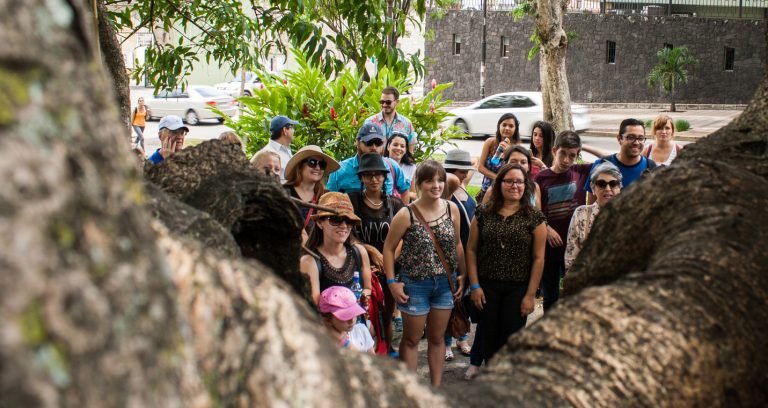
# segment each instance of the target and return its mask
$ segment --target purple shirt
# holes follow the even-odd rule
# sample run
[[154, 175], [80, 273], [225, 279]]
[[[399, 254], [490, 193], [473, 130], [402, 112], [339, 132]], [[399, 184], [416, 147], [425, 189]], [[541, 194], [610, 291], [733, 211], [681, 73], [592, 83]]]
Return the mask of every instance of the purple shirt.
[[[541, 195], [541, 207], [549, 225], [558, 233], [565, 244], [571, 218], [576, 208], [586, 203], [586, 193], [583, 187], [588, 180], [592, 164], [574, 164], [565, 172], [559, 174], [549, 169], [543, 170], [536, 175], [535, 180], [540, 185]], [[546, 247], [547, 256], [558, 256], [563, 260], [565, 245], [557, 248]]]

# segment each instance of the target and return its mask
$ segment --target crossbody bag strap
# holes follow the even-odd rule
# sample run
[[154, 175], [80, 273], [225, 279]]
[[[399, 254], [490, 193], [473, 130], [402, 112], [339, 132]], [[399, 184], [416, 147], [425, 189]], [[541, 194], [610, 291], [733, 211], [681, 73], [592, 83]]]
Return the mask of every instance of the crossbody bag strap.
[[[304, 221], [304, 229], [306, 229], [310, 221], [314, 211], [314, 208], [310, 208]], [[316, 199], [314, 195], [312, 199], [310, 202], [311, 204], [315, 204], [316, 203]]]
[[[451, 292], [455, 292], [455, 287], [452, 276], [452, 272], [446, 259], [442, 248], [434, 233], [431, 228], [425, 220], [421, 213], [415, 205], [411, 205], [408, 207], [412, 208], [412, 211], [417, 220], [425, 227], [433, 242], [437, 253], [440, 260], [446, 272]], [[448, 202], [445, 204], [449, 206]]]

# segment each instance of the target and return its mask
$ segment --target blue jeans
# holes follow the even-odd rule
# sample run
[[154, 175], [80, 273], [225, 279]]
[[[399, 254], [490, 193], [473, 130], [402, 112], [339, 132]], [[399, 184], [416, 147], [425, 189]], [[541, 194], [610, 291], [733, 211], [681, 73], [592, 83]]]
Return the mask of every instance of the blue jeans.
[[453, 308], [453, 297], [446, 274], [438, 275], [421, 280], [412, 280], [404, 270], [400, 275], [400, 281], [405, 284], [404, 291], [409, 298], [405, 304], [398, 303], [397, 308], [403, 313], [414, 316], [422, 316], [428, 314], [431, 308], [449, 310]]
[[136, 133], [136, 138], [135, 145], [141, 147], [143, 151], [144, 149], [144, 141], [143, 132], [145, 128], [146, 127], [142, 126], [133, 125], [133, 129]]

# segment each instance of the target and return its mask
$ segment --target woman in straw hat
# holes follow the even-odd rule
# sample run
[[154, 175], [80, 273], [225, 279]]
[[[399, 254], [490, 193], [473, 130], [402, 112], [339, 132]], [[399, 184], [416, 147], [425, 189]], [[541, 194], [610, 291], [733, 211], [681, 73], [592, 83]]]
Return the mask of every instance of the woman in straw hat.
[[321, 292], [329, 287], [338, 286], [351, 287], [355, 272], [359, 273], [360, 281], [363, 288], [362, 303], [367, 303], [367, 299], [371, 293], [371, 276], [369, 258], [363, 246], [359, 244], [352, 244], [350, 238], [353, 226], [359, 224], [361, 220], [354, 214], [353, 207], [349, 199], [345, 194], [336, 192], [327, 192], [320, 197], [319, 206], [326, 208], [310, 216], [315, 221], [315, 226], [310, 233], [306, 247], [317, 254], [318, 259], [311, 255], [305, 255], [301, 258], [300, 269], [310, 277], [312, 299], [317, 303]]
[[[285, 169], [286, 182], [283, 187], [290, 196], [306, 202], [316, 204], [321, 196], [325, 191], [325, 182], [329, 174], [339, 169], [339, 164], [333, 158], [326, 154], [317, 145], [307, 145], [299, 150], [287, 163]], [[305, 232], [309, 233], [313, 224], [312, 217], [315, 210], [307, 207], [299, 207], [300, 214]]]

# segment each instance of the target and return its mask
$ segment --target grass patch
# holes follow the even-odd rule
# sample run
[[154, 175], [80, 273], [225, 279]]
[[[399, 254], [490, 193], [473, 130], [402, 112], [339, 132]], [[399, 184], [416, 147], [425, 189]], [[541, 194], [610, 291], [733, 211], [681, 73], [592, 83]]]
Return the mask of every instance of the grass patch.
[[688, 130], [691, 128], [690, 124], [687, 120], [681, 119], [679, 119], [674, 121], [676, 131], [681, 132]]

